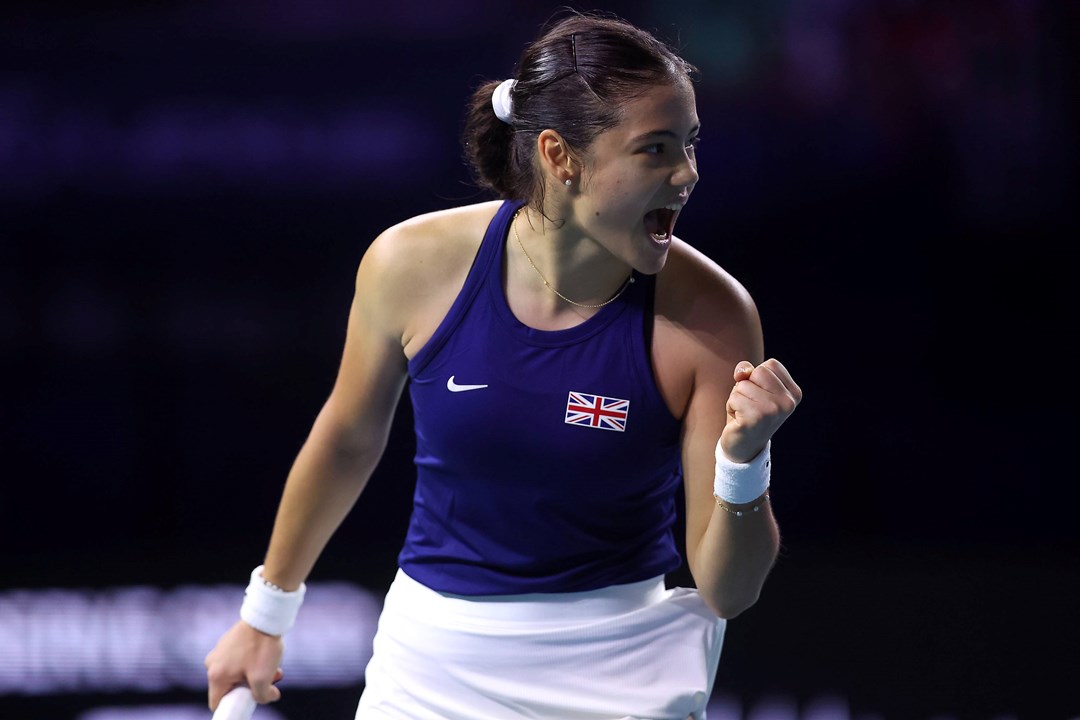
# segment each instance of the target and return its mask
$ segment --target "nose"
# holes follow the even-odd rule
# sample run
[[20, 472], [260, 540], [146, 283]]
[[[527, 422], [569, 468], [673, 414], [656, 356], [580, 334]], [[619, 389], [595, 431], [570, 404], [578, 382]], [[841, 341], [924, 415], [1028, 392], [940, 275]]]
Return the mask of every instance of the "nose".
[[697, 169], [697, 165], [693, 147], [684, 150], [681, 160], [672, 175], [671, 180], [672, 185], [682, 187], [692, 187], [699, 181], [699, 175]]

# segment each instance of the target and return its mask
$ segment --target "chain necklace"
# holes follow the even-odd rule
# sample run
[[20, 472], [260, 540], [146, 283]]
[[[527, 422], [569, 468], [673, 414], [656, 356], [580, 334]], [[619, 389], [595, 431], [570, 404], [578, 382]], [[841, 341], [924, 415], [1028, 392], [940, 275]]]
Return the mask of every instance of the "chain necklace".
[[530, 264], [542, 281], [545, 286], [561, 299], [575, 306], [583, 308], [601, 308], [617, 300], [634, 281], [633, 274], [631, 274], [616, 293], [612, 297], [605, 301], [597, 304], [585, 304], [574, 301], [564, 295], [548, 282], [525, 249], [517, 230], [516, 226], [516, 222], [520, 209], [514, 215], [512, 219], [512, 227], [519, 246]]

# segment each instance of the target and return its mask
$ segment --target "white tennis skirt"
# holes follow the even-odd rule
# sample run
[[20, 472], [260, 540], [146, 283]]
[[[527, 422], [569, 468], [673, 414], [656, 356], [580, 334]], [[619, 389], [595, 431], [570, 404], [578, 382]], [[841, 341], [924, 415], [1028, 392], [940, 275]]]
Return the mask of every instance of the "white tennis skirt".
[[694, 588], [665, 588], [663, 577], [588, 592], [469, 597], [434, 592], [399, 570], [389, 589], [374, 640], [374, 652], [368, 666], [355, 720], [501, 720], [523, 718], [542, 720], [703, 720], [718, 666], [726, 623], [709, 610]]

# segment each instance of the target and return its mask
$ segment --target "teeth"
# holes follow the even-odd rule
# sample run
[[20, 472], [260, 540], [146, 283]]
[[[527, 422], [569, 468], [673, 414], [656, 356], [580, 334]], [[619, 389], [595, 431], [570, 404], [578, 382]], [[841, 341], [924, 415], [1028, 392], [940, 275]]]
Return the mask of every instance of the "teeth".
[[674, 211], [678, 211], [682, 209], [683, 205], [679, 203], [672, 203], [665, 206], [666, 209]]

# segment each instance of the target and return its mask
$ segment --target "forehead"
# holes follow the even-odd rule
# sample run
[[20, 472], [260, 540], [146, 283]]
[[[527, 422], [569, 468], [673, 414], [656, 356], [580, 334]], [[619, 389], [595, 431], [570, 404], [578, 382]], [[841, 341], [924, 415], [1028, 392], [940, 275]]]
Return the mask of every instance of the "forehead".
[[620, 110], [621, 121], [608, 132], [626, 138], [632, 138], [642, 134], [658, 131], [671, 131], [683, 137], [700, 124], [696, 108], [696, 97], [691, 83], [686, 78], [675, 78], [669, 83], [652, 86], [642, 95], [627, 102]]

